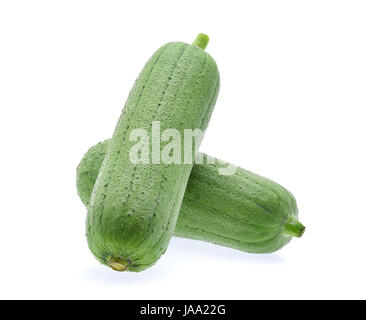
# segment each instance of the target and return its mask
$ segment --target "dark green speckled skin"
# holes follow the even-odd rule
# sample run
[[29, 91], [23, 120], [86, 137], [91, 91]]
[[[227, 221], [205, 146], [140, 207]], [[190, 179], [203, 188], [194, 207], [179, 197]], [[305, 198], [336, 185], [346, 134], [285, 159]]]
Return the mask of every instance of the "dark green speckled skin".
[[129, 158], [129, 151], [135, 143], [129, 141], [130, 132], [135, 129], [144, 129], [150, 132], [153, 121], [160, 121], [161, 132], [169, 128], [177, 129], [182, 135], [184, 129], [206, 129], [219, 91], [219, 73], [215, 62], [207, 53], [197, 46], [176, 42], [162, 46], [148, 61], [133, 86], [108, 148], [90, 198], [86, 225], [89, 248], [97, 259], [107, 266], [112, 259], [120, 259], [125, 263], [128, 271], [141, 271], [153, 265], [166, 250], [173, 233], [181, 204], [191, 170], [193, 165], [160, 164], [134, 165]]
[[[292, 218], [297, 218], [297, 207], [295, 199], [292, 194], [275, 182], [238, 167], [235, 175], [225, 176], [218, 174], [218, 168], [226, 165], [217, 162], [213, 165], [203, 164], [195, 164], [192, 170], [181, 207], [174, 234], [176, 236], [205, 241], [237, 249], [242, 251], [254, 253], [269, 253], [278, 250], [288, 243], [292, 237], [284, 233], [284, 224]], [[77, 171], [77, 187], [79, 195], [84, 205], [88, 206], [91, 193], [110, 140], [105, 140], [89, 149], [81, 161]]]

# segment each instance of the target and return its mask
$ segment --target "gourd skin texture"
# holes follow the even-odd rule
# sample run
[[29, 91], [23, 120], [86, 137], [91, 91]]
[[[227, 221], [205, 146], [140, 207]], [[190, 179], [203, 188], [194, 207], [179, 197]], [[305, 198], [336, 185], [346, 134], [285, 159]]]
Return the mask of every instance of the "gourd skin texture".
[[116, 261], [120, 270], [141, 271], [153, 265], [165, 251], [173, 233], [188, 179], [192, 168], [192, 164], [145, 164], [132, 164], [129, 158], [129, 150], [136, 143], [129, 140], [131, 131], [135, 129], [143, 129], [151, 134], [152, 121], [160, 121], [161, 132], [169, 128], [175, 128], [183, 137], [183, 130], [199, 128], [204, 131], [208, 123], [217, 97], [219, 86], [219, 74], [216, 64], [212, 58], [199, 47], [178, 42], [162, 46], [150, 59], [142, 70], [131, 91], [107, 150], [90, 198], [87, 219], [87, 237], [90, 250], [101, 263], [108, 265], [115, 269]]
[[[278, 250], [288, 243], [292, 238], [285, 229], [286, 223], [297, 222], [298, 213], [296, 201], [292, 194], [275, 182], [240, 168], [232, 175], [225, 176], [218, 173], [218, 169], [228, 165], [220, 163], [216, 160], [214, 164], [194, 164], [187, 186], [174, 233], [175, 236], [205, 241], [237, 249], [242, 251], [254, 253], [269, 253]], [[91, 193], [110, 140], [105, 140], [89, 149], [81, 161], [77, 171], [77, 189], [80, 197], [85, 206], [88, 206]], [[301, 236], [305, 228], [300, 224], [301, 231], [296, 236]]]

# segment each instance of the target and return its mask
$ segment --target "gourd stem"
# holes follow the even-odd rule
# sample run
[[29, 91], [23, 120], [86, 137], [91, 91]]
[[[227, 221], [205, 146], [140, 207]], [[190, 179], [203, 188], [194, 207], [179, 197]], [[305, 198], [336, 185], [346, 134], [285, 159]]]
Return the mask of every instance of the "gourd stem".
[[200, 47], [203, 51], [206, 48], [209, 41], [209, 37], [206, 35], [202, 33], [200, 33], [196, 38], [194, 42], [193, 41], [193, 45]]
[[297, 220], [295, 219], [291, 219], [285, 224], [284, 229], [284, 233], [288, 235], [300, 238], [304, 233], [306, 228]]
[[118, 258], [113, 258], [109, 261], [109, 265], [113, 270], [117, 271], [122, 272], [127, 270], [127, 266], [125, 262], [122, 259]]

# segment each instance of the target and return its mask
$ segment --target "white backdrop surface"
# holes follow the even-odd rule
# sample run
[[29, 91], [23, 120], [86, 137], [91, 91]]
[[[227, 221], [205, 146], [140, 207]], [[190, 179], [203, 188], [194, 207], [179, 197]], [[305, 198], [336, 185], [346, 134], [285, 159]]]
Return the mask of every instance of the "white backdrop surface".
[[[0, 2], [0, 133], [2, 138], [0, 192], [1, 196], [0, 231], [0, 298], [9, 298], [194, 299], [234, 299], [365, 298], [366, 156], [366, 90], [366, 1], [160, 1], [12, 1]], [[146, 61], [159, 46], [170, 41], [191, 42], [200, 31], [211, 37], [207, 50], [219, 65], [222, 85], [217, 104], [200, 150], [279, 182], [296, 196], [301, 221], [308, 227], [302, 239], [296, 239], [283, 249], [271, 255], [252, 255], [206, 243], [174, 238], [166, 253], [154, 267], [140, 274], [115, 272], [99, 264], [88, 250], [85, 235], [85, 209], [77, 196], [75, 184], [75, 169], [84, 152], [96, 142], [110, 137], [133, 82]]]

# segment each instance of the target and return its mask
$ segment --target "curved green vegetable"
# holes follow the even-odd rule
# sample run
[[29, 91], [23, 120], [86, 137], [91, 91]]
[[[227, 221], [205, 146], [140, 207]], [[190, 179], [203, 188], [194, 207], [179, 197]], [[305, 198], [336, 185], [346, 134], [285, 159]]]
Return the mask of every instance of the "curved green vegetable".
[[152, 164], [136, 164], [132, 163], [128, 153], [136, 143], [130, 141], [131, 134], [136, 128], [151, 133], [153, 121], [159, 121], [162, 133], [167, 129], [174, 128], [183, 136], [184, 129], [206, 129], [219, 91], [219, 74], [215, 61], [203, 50], [207, 44], [207, 36], [200, 34], [193, 45], [177, 42], [169, 43], [158, 49], [146, 64], [135, 83], [131, 91], [110, 143], [91, 195], [87, 218], [87, 237], [90, 250], [100, 262], [118, 271], [141, 271], [153, 265], [166, 250], [173, 233], [188, 179], [192, 168], [192, 164]]
[[[237, 167], [235, 174], [225, 176], [219, 174], [219, 169], [228, 165], [215, 160], [215, 164], [194, 164], [191, 173], [180, 211], [174, 234], [176, 236], [206, 241], [252, 253], [269, 253], [280, 249], [290, 241], [292, 237], [301, 237], [306, 228], [297, 219], [297, 207], [295, 199], [292, 194], [275, 182]], [[85, 206], [88, 206], [91, 193], [110, 141], [106, 140], [90, 148], [81, 161], [77, 170], [77, 189], [80, 197]]]

